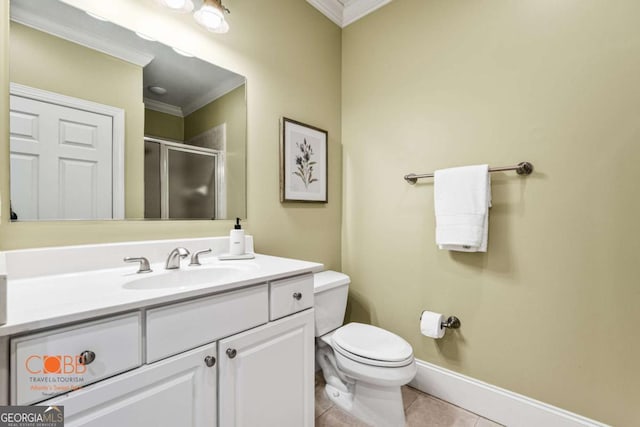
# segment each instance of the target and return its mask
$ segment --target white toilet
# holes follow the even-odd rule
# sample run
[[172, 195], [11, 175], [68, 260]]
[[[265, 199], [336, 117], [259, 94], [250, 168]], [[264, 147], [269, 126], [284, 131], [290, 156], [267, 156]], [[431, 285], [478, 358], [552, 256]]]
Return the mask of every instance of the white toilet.
[[400, 427], [405, 425], [405, 419], [401, 391], [401, 386], [412, 380], [417, 370], [411, 345], [399, 336], [378, 327], [357, 323], [342, 325], [344, 317], [350, 280], [347, 275], [333, 271], [325, 271], [314, 275], [314, 295], [316, 350], [316, 360], [322, 370], [326, 383], [326, 392], [330, 400], [344, 410], [368, 424], [378, 427]]

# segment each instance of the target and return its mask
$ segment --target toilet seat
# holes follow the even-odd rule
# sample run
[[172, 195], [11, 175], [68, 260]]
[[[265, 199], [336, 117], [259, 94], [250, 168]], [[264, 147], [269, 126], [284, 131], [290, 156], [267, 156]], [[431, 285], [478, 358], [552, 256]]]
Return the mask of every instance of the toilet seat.
[[354, 361], [368, 365], [383, 367], [402, 367], [413, 363], [413, 354], [411, 345], [400, 337], [386, 330], [370, 325], [358, 323], [350, 323], [339, 328], [332, 334], [331, 339], [332, 346], [336, 352]]

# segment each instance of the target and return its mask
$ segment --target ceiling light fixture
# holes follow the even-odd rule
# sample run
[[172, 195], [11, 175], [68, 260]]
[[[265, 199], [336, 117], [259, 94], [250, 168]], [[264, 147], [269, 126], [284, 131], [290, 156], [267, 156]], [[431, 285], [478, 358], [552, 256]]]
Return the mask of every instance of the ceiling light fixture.
[[194, 5], [192, 0], [155, 0], [160, 4], [175, 11], [183, 13], [189, 13], [194, 10]]
[[167, 93], [167, 89], [163, 88], [165, 87], [155, 86], [148, 86], [148, 90], [153, 93], [161, 96], [166, 94]]
[[231, 13], [222, 3], [221, 0], [204, 0], [201, 8], [194, 13], [194, 17], [197, 22], [211, 32], [220, 33], [225, 33], [229, 31], [229, 26], [225, 19], [225, 13]]
[[[230, 13], [229, 9], [222, 4], [222, 0], [202, 0], [202, 5], [198, 10], [194, 12], [194, 17], [198, 24], [210, 31], [216, 33], [227, 33], [229, 30], [229, 25], [224, 16]], [[157, 3], [174, 11], [185, 13], [191, 12], [194, 8], [193, 0], [156, 0]]]

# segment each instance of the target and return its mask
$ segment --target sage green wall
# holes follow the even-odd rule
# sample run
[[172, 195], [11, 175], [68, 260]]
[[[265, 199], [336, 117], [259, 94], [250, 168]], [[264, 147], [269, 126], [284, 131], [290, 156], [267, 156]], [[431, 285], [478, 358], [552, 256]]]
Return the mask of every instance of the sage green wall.
[[[626, 0], [613, 2], [540, 0], [532, 1], [480, 1], [397, 0], [343, 30], [343, 121], [344, 171], [343, 270], [352, 276], [350, 318], [380, 325], [409, 339], [418, 358], [615, 426], [640, 426], [640, 383], [638, 326], [640, 322], [640, 262], [640, 200], [638, 194], [640, 147], [640, 1]], [[472, 164], [508, 165], [527, 160], [534, 164], [537, 172], [524, 179], [513, 173], [492, 173], [493, 207], [490, 211], [489, 246], [487, 254], [457, 253], [437, 250], [434, 240], [433, 181], [427, 179], [412, 187], [401, 178], [409, 172], [426, 173], [440, 168]], [[419, 335], [418, 318], [423, 308], [461, 317], [462, 328], [438, 341]]]
[[226, 123], [226, 159], [227, 211], [229, 215], [233, 216], [234, 212], [244, 212], [246, 208], [245, 204], [246, 170], [246, 133], [247, 117], [245, 84], [210, 103], [200, 109], [185, 117], [185, 141], [223, 123]]
[[9, 60], [11, 81], [33, 87], [120, 108], [125, 110], [125, 216], [135, 218], [143, 217], [143, 203], [142, 171], [136, 167], [142, 145], [143, 129], [142, 68], [102, 53], [42, 32], [23, 25], [12, 22], [10, 27], [10, 49]]
[[178, 141], [184, 141], [184, 118], [153, 110], [146, 108], [144, 115], [144, 135], [153, 136], [162, 138], [166, 138]]
[[[261, 252], [323, 262], [329, 268], [340, 269], [340, 236], [342, 196], [340, 133], [341, 59], [341, 30], [306, 2], [298, 0], [279, 0], [272, 2], [252, 2], [229, 0], [225, 3], [233, 12], [229, 17], [231, 31], [225, 35], [216, 35], [200, 28], [190, 15], [180, 15], [159, 7], [151, 0], [132, 1], [128, 0], [64, 0], [70, 4], [80, 6], [120, 24], [153, 37], [165, 43], [194, 53], [203, 58], [247, 77], [248, 122], [247, 197], [247, 230], [256, 237], [256, 249]], [[0, 249], [133, 240], [226, 235], [232, 226], [232, 221], [172, 221], [76, 222], [8, 223], [9, 214], [8, 175], [6, 167], [8, 152], [7, 125], [0, 137], [0, 183], [2, 210], [0, 229]], [[279, 118], [286, 116], [329, 130], [329, 204], [280, 204], [279, 199]], [[8, 7], [6, 2], [0, 2], [0, 34], [6, 33], [8, 26]], [[3, 123], [7, 124], [7, 84], [3, 84], [0, 99], [0, 110]], [[0, 70], [7, 67], [7, 40], [3, 35], [0, 53]], [[143, 146], [134, 164], [143, 173]], [[300, 72], [300, 64], [305, 64], [305, 72]]]

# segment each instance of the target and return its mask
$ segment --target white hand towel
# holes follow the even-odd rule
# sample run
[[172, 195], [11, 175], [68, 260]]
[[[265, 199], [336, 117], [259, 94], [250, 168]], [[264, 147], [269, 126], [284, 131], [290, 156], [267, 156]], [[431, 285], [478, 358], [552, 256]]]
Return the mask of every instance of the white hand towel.
[[490, 178], [487, 165], [478, 165], [438, 170], [434, 173], [434, 201], [436, 221], [436, 243], [440, 249], [469, 252], [486, 252], [488, 237], [488, 213], [491, 200]]

